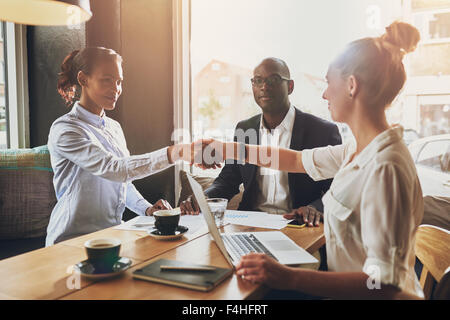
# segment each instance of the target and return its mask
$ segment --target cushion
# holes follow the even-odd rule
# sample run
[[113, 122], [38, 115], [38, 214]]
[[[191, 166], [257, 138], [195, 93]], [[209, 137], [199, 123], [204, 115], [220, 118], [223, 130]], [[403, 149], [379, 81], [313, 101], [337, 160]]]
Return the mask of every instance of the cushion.
[[[179, 201], [178, 206], [180, 205], [182, 201], [186, 200], [188, 196], [192, 195], [192, 190], [189, 184], [186, 171], [182, 170], [180, 172], [180, 177], [181, 189]], [[211, 185], [215, 179], [214, 177], [203, 176], [199, 175], [192, 175], [193, 178], [201, 185], [203, 190], [207, 189]], [[238, 207], [242, 199], [243, 189], [242, 183], [240, 187], [240, 192], [236, 195], [228, 202], [227, 209], [232, 210], [237, 210]]]
[[46, 235], [46, 230], [52, 210], [56, 203], [56, 198], [53, 186], [53, 173], [50, 162], [50, 156], [47, 146], [42, 146], [31, 149], [12, 149], [0, 150], [0, 239], [16, 239], [41, 237]]

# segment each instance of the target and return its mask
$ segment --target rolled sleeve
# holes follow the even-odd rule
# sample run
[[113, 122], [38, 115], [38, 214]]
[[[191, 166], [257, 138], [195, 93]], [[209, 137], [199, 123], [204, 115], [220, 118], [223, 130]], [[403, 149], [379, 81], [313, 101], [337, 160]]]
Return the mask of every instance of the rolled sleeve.
[[362, 240], [367, 257], [363, 269], [366, 274], [374, 273], [382, 283], [393, 285], [402, 289], [408, 270], [409, 257], [414, 245], [413, 233], [415, 226], [414, 218], [411, 214], [412, 192], [409, 192], [409, 182], [403, 174], [401, 169], [391, 164], [381, 164], [369, 178], [362, 193], [361, 206], [361, 228]]
[[306, 150], [302, 150], [302, 162], [306, 172], [314, 181], [318, 181], [324, 179], [314, 164], [313, 158], [314, 150], [315, 149], [308, 149]]
[[401, 252], [398, 252], [397, 248], [391, 248], [390, 253], [390, 260], [382, 260], [377, 257], [368, 257], [365, 261], [363, 268], [363, 272], [365, 273], [374, 280], [387, 285], [392, 285], [396, 287], [401, 288], [408, 274], [407, 268], [403, 267], [401, 261], [403, 260]]
[[306, 172], [314, 181], [318, 181], [333, 178], [339, 170], [348, 149], [346, 145], [338, 145], [334, 146], [329, 146], [302, 150], [302, 163], [304, 168]]

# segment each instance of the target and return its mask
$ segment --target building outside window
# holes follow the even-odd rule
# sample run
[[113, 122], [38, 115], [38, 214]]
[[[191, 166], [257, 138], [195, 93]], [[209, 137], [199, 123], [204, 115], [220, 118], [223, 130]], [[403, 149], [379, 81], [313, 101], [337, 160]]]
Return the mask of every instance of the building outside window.
[[[420, 11], [416, 11], [413, 13], [414, 17], [414, 24], [422, 31], [421, 34], [423, 38], [422, 41], [425, 42], [450, 41], [450, 9], [434, 9], [430, 5], [431, 10], [427, 10], [426, 7]], [[413, 5], [412, 9], [415, 10], [417, 7]]]

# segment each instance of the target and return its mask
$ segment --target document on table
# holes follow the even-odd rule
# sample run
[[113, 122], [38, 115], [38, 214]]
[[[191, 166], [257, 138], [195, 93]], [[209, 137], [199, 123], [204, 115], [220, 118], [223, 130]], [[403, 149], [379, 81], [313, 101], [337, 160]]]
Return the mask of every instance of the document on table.
[[134, 218], [115, 227], [113, 228], [119, 230], [140, 231], [145, 231], [149, 228], [154, 227], [155, 218], [152, 216], [138, 216]]
[[[153, 229], [154, 227], [155, 218], [152, 216], [138, 216], [113, 228], [117, 230], [140, 231], [146, 231], [149, 229]], [[203, 215], [181, 215], [179, 224], [183, 226], [188, 227], [188, 233], [194, 233], [203, 227], [207, 228]]]
[[[226, 210], [224, 222], [238, 225], [274, 229], [279, 230], [285, 227], [289, 221], [289, 220], [284, 219], [282, 215], [270, 214], [264, 212], [250, 211]], [[145, 231], [154, 227], [155, 218], [152, 216], [138, 216], [113, 228], [119, 230], [141, 231]], [[207, 228], [205, 220], [202, 214], [197, 215], [181, 215], [179, 224], [188, 227], [190, 233], [195, 232], [201, 228]]]
[[267, 228], [279, 230], [285, 227], [289, 221], [289, 220], [284, 219], [282, 215], [270, 214], [264, 212], [250, 211], [226, 210], [225, 215], [225, 223], [229, 223], [234, 224], [254, 227]]

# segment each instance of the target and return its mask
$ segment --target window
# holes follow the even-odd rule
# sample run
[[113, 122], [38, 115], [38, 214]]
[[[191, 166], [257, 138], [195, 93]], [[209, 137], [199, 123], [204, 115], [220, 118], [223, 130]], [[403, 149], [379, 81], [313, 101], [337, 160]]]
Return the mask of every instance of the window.
[[0, 24], [0, 149], [4, 149], [8, 147], [7, 126], [6, 104], [5, 91], [5, 79], [6, 75], [4, 65], [5, 67], [4, 60], [5, 53], [4, 46], [4, 38], [3, 34], [4, 28], [4, 24], [2, 21]]
[[432, 19], [430, 19], [429, 26], [429, 37], [432, 38], [437, 39], [450, 38], [450, 12], [444, 12], [442, 13], [438, 13], [434, 14]]
[[437, 135], [442, 134], [449, 133], [450, 123], [450, 109], [448, 105], [444, 104], [423, 104], [420, 109], [421, 129], [421, 135], [424, 136]]
[[198, 100], [198, 104], [199, 108], [203, 108], [207, 106], [210, 100], [210, 97], [208, 96], [200, 96]]
[[[421, 7], [417, 8], [412, 0], [359, 0], [337, 1], [333, 0], [311, 1], [285, 0], [281, 1], [265, 0], [178, 0], [184, 4], [189, 3], [184, 12], [189, 15], [189, 23], [183, 31], [188, 32], [185, 50], [189, 69], [189, 88], [191, 95], [183, 106], [184, 111], [188, 110], [192, 139], [222, 136], [222, 140], [232, 140], [235, 126], [240, 121], [260, 113], [262, 109], [255, 103], [250, 81], [255, 66], [265, 57], [279, 57], [288, 64], [295, 86], [294, 91], [290, 96], [291, 103], [301, 110], [331, 121], [327, 102], [322, 97], [326, 84], [324, 80], [329, 64], [347, 43], [359, 38], [379, 36], [385, 32], [385, 27], [395, 20], [402, 20], [413, 24], [419, 29], [422, 39], [416, 52], [406, 56], [404, 61], [408, 78], [403, 90], [387, 111], [388, 123], [401, 125], [406, 129], [405, 142], [409, 144], [424, 137], [450, 133], [450, 68], [444, 69], [434, 59], [438, 53], [444, 63], [450, 55], [450, 4], [441, 6], [439, 10], [432, 8], [433, 3], [420, 1]], [[354, 138], [350, 129], [346, 124], [337, 124], [345, 143]], [[215, 176], [220, 170], [206, 172], [192, 168], [194, 173]]]
[[0, 25], [0, 121], [0, 148], [20, 148], [29, 147], [29, 131], [28, 108], [28, 84], [27, 79], [28, 75], [26, 61], [26, 41], [25, 26], [11, 23], [1, 22]]
[[423, 40], [430, 42], [436, 42], [441, 41], [450, 42], [450, 10], [446, 9], [441, 10], [436, 10], [423, 12], [419, 12], [414, 15], [414, 22], [422, 31], [421, 35]]
[[231, 105], [231, 96], [220, 96], [219, 99], [219, 103], [220, 103], [222, 107], [227, 108], [229, 108]]
[[[371, 15], [381, 12], [390, 15], [401, 13], [401, 0], [395, 6], [388, 0], [374, 1], [379, 10], [373, 10], [374, 5], [373, 1], [356, 1], [348, 8], [348, 16], [342, 17], [342, 5], [332, 0], [325, 1], [329, 10], [323, 11], [323, 2], [287, 0], [277, 3], [271, 0], [191, 0], [190, 15], [190, 52], [192, 96], [192, 122], [202, 121], [204, 130], [222, 128], [228, 129], [223, 133], [225, 141], [232, 139], [233, 130], [238, 122], [262, 112], [254, 101], [250, 80], [255, 66], [264, 58], [274, 56], [283, 59], [288, 65], [295, 83], [295, 89], [290, 98], [292, 104], [302, 110], [330, 120], [327, 102], [322, 99], [325, 82], [323, 80], [330, 62], [346, 43], [356, 38], [364, 36], [377, 35], [384, 31], [384, 25]], [[199, 96], [211, 96], [209, 92], [214, 92], [214, 97], [219, 104], [209, 103], [210, 115], [215, 114], [216, 119], [207, 119], [205, 104], [199, 105]], [[344, 125], [338, 125], [345, 140], [352, 139], [351, 131]], [[270, 11], [270, 24], [266, 13]], [[317, 41], [317, 39], [329, 39], [326, 41]], [[339, 28], [332, 28], [333, 25], [339, 25]]]

